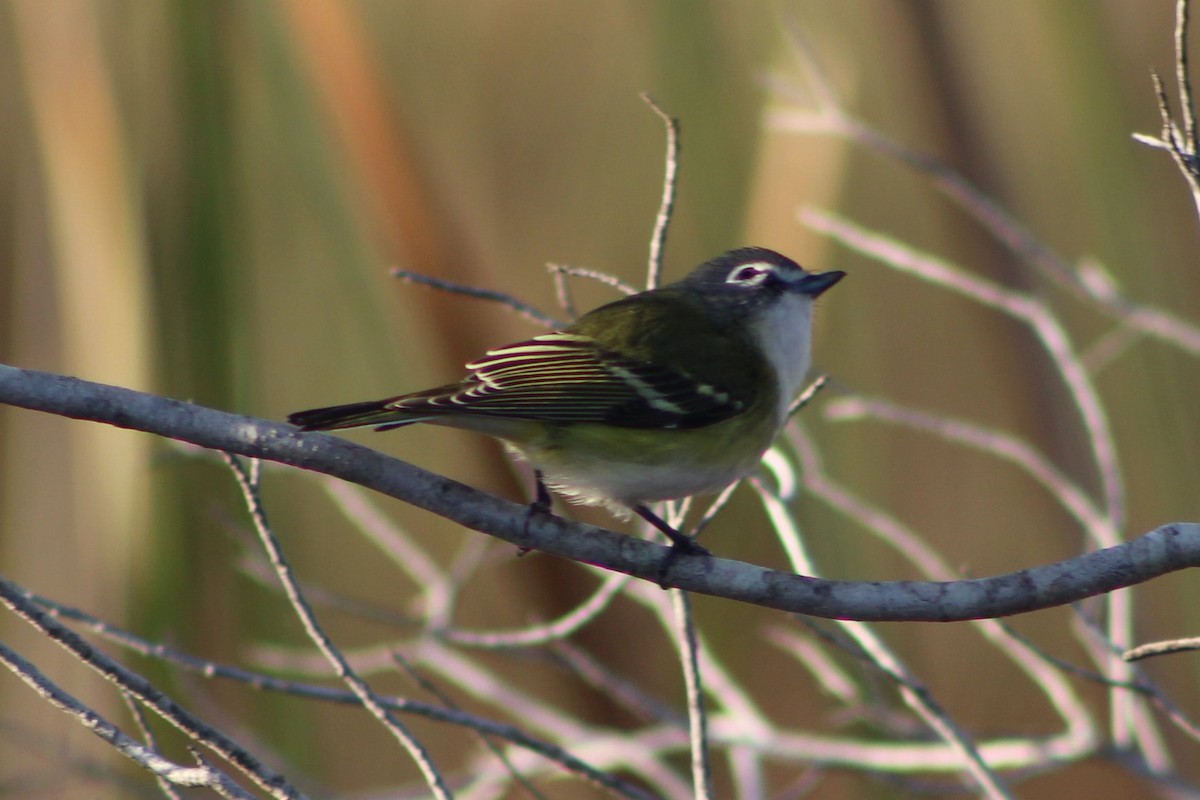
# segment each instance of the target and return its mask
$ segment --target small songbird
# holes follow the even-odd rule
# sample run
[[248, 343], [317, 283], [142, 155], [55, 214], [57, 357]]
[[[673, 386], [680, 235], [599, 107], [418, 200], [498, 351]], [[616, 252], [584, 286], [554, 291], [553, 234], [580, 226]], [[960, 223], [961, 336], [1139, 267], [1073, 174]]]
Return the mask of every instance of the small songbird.
[[491, 350], [465, 366], [468, 376], [455, 383], [385, 399], [291, 413], [288, 421], [306, 431], [372, 426], [382, 431], [420, 422], [470, 430], [493, 436], [534, 467], [537, 480], [536, 510], [549, 511], [547, 485], [576, 503], [606, 506], [623, 516], [631, 509], [662, 531], [673, 541], [673, 552], [708, 552], [646, 508], [652, 502], [714, 492], [751, 473], [780, 431], [809, 368], [814, 300], [846, 275], [843, 271], [809, 272], [781, 254], [761, 247], [734, 249], [701, 265], [680, 281], [606, 304], [584, 315], [567, 328]]

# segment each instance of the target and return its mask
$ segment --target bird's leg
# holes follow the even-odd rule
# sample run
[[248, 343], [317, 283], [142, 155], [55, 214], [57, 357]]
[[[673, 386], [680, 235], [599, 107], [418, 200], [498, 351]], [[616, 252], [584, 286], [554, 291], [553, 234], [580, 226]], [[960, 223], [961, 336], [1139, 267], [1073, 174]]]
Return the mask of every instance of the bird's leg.
[[[529, 506], [525, 521], [525, 533], [528, 534], [530, 522], [535, 514], [550, 514], [552, 507], [552, 498], [544, 480], [543, 472], [534, 469], [535, 483], [535, 497]], [[518, 555], [523, 556], [531, 550], [527, 547], [520, 547]]]
[[691, 555], [712, 556], [711, 552], [706, 548], [695, 542], [693, 538], [682, 533], [669, 525], [647, 507], [639, 504], [631, 507], [633, 511], [660, 531], [671, 540], [672, 545], [659, 570], [658, 577], [659, 584], [665, 589], [667, 575], [675, 559], [681, 555]]
[[672, 549], [682, 555], [713, 555], [708, 549], [699, 544], [691, 537], [677, 531], [644, 505], [634, 505], [632, 510], [668, 537], [672, 543]]
[[552, 499], [544, 480], [544, 476], [541, 470], [534, 470], [534, 474], [536, 487], [536, 495], [534, 500], [530, 506], [530, 513], [551, 513]]

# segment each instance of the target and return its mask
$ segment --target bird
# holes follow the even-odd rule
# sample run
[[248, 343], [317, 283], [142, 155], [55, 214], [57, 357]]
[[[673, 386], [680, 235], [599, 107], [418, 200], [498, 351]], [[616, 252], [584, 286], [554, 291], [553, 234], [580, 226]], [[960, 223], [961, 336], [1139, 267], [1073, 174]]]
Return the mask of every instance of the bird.
[[373, 426], [380, 432], [422, 423], [475, 431], [501, 440], [509, 451], [533, 466], [537, 493], [530, 510], [550, 512], [550, 489], [579, 504], [605, 507], [623, 519], [632, 511], [664, 533], [672, 543], [671, 554], [711, 554], [690, 537], [669, 525], [649, 508], [651, 503], [716, 492], [752, 473], [785, 424], [810, 366], [814, 301], [847, 274], [841, 271], [810, 272], [780, 253], [758, 246], [727, 251], [695, 268], [681, 280], [619, 299], [587, 312], [567, 327], [489, 350], [465, 366], [466, 375], [457, 382], [377, 400], [310, 409], [290, 414], [287, 421], [307, 432]]

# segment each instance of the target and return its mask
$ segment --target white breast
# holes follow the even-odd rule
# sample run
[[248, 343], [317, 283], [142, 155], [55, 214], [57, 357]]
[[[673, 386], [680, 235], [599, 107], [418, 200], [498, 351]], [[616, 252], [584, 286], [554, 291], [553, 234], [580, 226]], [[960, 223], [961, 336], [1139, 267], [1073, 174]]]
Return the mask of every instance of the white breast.
[[803, 384], [811, 363], [812, 298], [807, 295], [788, 293], [763, 314], [754, 324], [753, 331], [764, 354], [773, 367], [779, 381], [779, 394], [777, 401], [779, 420], [783, 419]]

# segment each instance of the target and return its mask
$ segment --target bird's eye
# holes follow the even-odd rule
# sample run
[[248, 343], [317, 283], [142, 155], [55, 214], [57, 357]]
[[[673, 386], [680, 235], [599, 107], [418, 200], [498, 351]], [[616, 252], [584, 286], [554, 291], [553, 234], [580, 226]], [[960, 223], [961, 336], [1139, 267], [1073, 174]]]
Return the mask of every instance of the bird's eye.
[[770, 273], [770, 266], [763, 264], [751, 264], [739, 266], [733, 269], [727, 277], [726, 282], [732, 284], [755, 285], [762, 283]]

